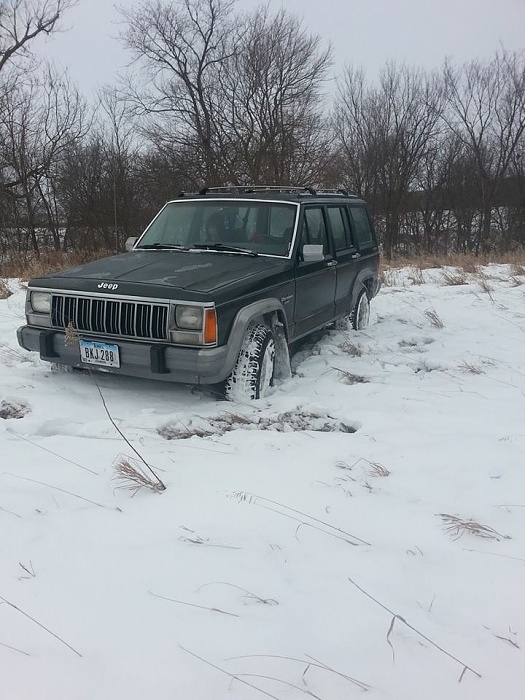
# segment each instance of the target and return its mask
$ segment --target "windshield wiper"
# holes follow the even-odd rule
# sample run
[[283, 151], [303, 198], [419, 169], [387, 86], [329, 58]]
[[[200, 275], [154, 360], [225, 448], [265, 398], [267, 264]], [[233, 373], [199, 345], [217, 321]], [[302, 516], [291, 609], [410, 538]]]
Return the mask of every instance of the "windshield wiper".
[[234, 252], [241, 253], [252, 256], [258, 256], [258, 253], [250, 249], [239, 247], [231, 246], [226, 244], [220, 243], [214, 243], [210, 244], [204, 243], [196, 243], [191, 245], [194, 249], [213, 250], [228, 252]]
[[181, 244], [160, 243], [156, 243], [140, 245], [135, 249], [174, 249], [186, 251], [190, 251], [190, 248]]

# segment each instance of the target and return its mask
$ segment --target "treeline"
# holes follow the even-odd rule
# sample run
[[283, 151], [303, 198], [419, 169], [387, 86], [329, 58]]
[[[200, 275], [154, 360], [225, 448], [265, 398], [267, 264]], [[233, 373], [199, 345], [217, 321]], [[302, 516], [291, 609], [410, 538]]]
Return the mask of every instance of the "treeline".
[[69, 80], [50, 66], [38, 65], [31, 51], [36, 36], [55, 32], [63, 15], [76, 0], [0, 0], [0, 256], [29, 251], [122, 249], [126, 237], [138, 234], [164, 202], [182, 191], [195, 191], [206, 185], [289, 184], [346, 189], [367, 199], [387, 257], [398, 254], [507, 251], [525, 247], [525, 54], [498, 51], [492, 59], [455, 66], [448, 61], [435, 73], [387, 63], [376, 80], [370, 82], [363, 71], [348, 65], [337, 80], [332, 79], [333, 56], [320, 37], [305, 29], [300, 19], [284, 11], [273, 13], [265, 5], [250, 13], [239, 13], [234, 0], [145, 0], [131, 10], [122, 10], [124, 28], [121, 39], [134, 61], [118, 85], [102, 88], [97, 109], [92, 108]]

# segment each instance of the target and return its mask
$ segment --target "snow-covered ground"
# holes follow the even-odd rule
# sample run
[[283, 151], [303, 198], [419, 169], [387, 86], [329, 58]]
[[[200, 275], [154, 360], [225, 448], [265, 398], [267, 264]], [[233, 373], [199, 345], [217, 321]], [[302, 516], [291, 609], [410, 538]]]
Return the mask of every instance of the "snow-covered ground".
[[329, 331], [315, 338], [294, 357], [294, 376], [265, 400], [250, 404], [229, 404], [192, 388], [97, 374], [98, 383], [113, 420], [168, 487], [162, 493], [118, 488], [114, 463], [122, 455], [136, 457], [109, 420], [90, 374], [60, 373], [17, 346], [15, 331], [23, 322], [24, 292], [15, 280], [8, 281], [14, 294], [0, 302], [0, 530], [0, 700], [250, 700], [257, 697], [338, 700], [361, 697], [403, 700], [517, 700], [525, 694], [525, 277], [512, 277], [510, 267], [493, 265], [461, 286], [444, 285], [444, 270], [416, 271], [395, 272], [373, 303], [372, 325], [364, 332]]

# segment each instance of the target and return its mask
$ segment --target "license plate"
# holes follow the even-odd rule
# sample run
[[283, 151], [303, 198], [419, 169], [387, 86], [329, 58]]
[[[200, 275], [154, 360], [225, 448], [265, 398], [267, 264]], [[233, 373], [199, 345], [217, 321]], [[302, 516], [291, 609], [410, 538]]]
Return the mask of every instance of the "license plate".
[[79, 340], [81, 362], [101, 366], [120, 368], [119, 346], [115, 344], [110, 344], [92, 341]]

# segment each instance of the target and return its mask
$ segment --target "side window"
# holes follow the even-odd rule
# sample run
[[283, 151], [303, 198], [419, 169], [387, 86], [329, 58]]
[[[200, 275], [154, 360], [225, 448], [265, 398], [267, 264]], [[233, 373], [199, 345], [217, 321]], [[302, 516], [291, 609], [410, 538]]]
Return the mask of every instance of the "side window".
[[342, 250], [351, 247], [350, 235], [346, 213], [344, 207], [329, 207], [327, 211], [335, 246], [336, 251]]
[[303, 228], [301, 239], [301, 245], [310, 244], [323, 245], [323, 251], [326, 256], [328, 249], [327, 234], [324, 216], [321, 208], [313, 207], [305, 209], [304, 213]]
[[373, 234], [367, 211], [364, 207], [353, 206], [349, 208], [351, 218], [357, 244], [361, 248], [371, 248], [374, 244]]

